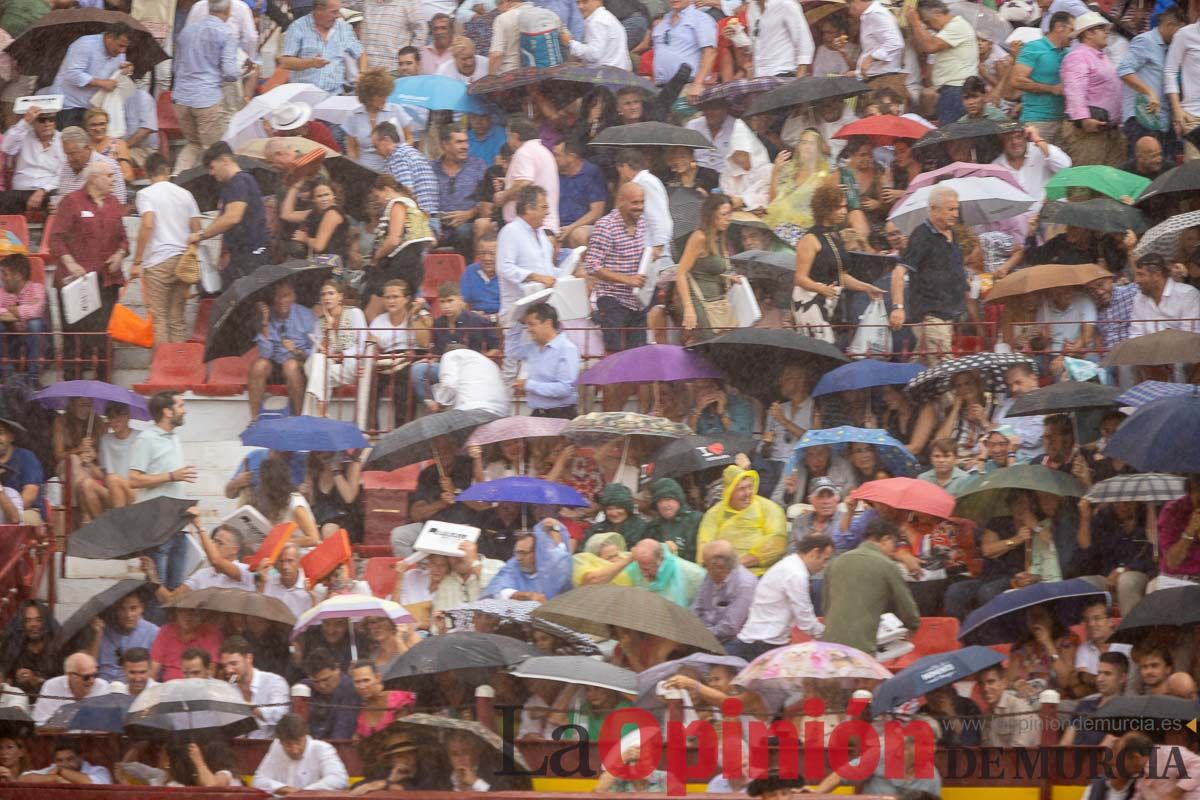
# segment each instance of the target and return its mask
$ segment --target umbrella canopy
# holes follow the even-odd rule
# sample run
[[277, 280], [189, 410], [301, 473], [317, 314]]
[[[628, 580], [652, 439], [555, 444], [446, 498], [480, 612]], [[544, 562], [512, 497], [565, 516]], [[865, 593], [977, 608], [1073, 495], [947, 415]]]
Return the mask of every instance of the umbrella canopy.
[[1151, 182], [1136, 199], [1135, 204], [1143, 207], [1147, 201], [1172, 195], [1180, 195], [1194, 192], [1200, 189], [1200, 164], [1186, 161], [1181, 165], [1170, 169], [1160, 175]]
[[758, 96], [747, 110], [747, 115], [751, 116], [772, 111], [777, 111], [815, 103], [832, 98], [847, 98], [867, 93], [870, 89], [866, 84], [854, 78], [842, 76], [827, 77], [805, 76]]
[[77, 702], [72, 702], [58, 708], [44, 724], [43, 728], [51, 730], [122, 733], [128, 710], [134, 699], [129, 694], [112, 693], [104, 695], [89, 697]]
[[286, 625], [293, 626], [297, 620], [290, 608], [279, 599], [256, 592], [230, 588], [210, 587], [189, 592], [167, 604], [163, 607], [195, 609], [221, 613], [236, 613]]
[[705, 677], [712, 666], [724, 666], [732, 668], [736, 672], [740, 672], [748, 666], [746, 660], [739, 657], [727, 655], [715, 655], [708, 653], [693, 653], [683, 658], [667, 661], [649, 668], [637, 674], [638, 697], [636, 703], [637, 707], [647, 709], [662, 708], [665, 702], [657, 694], [656, 690], [659, 683], [677, 674], [682, 666], [698, 671]]
[[1193, 384], [1179, 384], [1160, 381], [1144, 381], [1121, 393], [1116, 399], [1118, 405], [1138, 408], [1150, 402], [1167, 397], [1186, 396], [1200, 396], [1200, 387]]
[[1120, 426], [1107, 443], [1105, 455], [1125, 461], [1142, 471], [1181, 472], [1200, 473], [1200, 397], [1184, 396], [1160, 399], [1144, 405]]
[[371, 190], [380, 173], [348, 156], [341, 156], [337, 158], [327, 159], [324, 164], [333, 181], [342, 187], [342, 206], [348, 214], [360, 221], [371, 219], [370, 200]]
[[313, 108], [329, 97], [329, 93], [312, 84], [306, 83], [285, 83], [253, 98], [232, 116], [222, 139], [234, 148], [248, 141], [267, 136], [269, 132], [262, 126], [262, 120], [287, 103], [305, 103]]
[[958, 121], [942, 127], [930, 130], [914, 145], [914, 149], [921, 149], [954, 141], [965, 141], [984, 138], [993, 139], [1003, 133], [1000, 124], [995, 121], [987, 119], [970, 119], [963, 121]]
[[468, 85], [448, 76], [436, 75], [418, 75], [402, 78], [396, 81], [388, 100], [392, 103], [417, 107], [432, 110], [442, 110], [465, 113], [482, 114], [488, 112], [485, 104], [468, 93]]
[[1048, 604], [1053, 615], [1067, 628], [1078, 623], [1084, 607], [1100, 599], [1109, 602], [1109, 594], [1086, 579], [1076, 578], [1068, 580], [1046, 583], [1037, 583], [1023, 588], [1007, 590], [968, 615], [961, 626], [958, 638], [966, 644], [984, 645], [1014, 643], [1027, 631], [1026, 610], [1037, 605]]
[[1116, 399], [1121, 392], [1120, 388], [1089, 382], [1063, 381], [1027, 393], [1015, 399], [1006, 416], [1041, 416], [1085, 409], [1102, 408], [1110, 408], [1116, 405]]
[[1158, 590], [1147, 594], [1130, 610], [1110, 637], [1110, 641], [1135, 644], [1160, 626], [1185, 626], [1200, 624], [1200, 584]]
[[642, 122], [632, 124], [612, 126], [600, 132], [588, 145], [594, 147], [600, 146], [633, 147], [658, 146], [664, 147], [678, 146], [696, 149], [714, 149], [713, 144], [697, 131], [660, 122]]
[[633, 435], [672, 439], [677, 439], [690, 434], [690, 429], [685, 425], [659, 417], [630, 412], [592, 412], [577, 417], [570, 421], [563, 431], [562, 435], [572, 441]]
[[909, 383], [906, 390], [914, 402], [922, 403], [933, 400], [950, 390], [952, 377], [962, 372], [977, 371], [983, 376], [986, 391], [997, 393], [1006, 391], [1005, 376], [1008, 369], [1019, 364], [1037, 369], [1031, 357], [1015, 353], [984, 353], [973, 354], [945, 361], [933, 367], [924, 370]]
[[62, 648], [91, 623], [92, 619], [102, 614], [130, 594], [145, 589], [151, 589], [152, 585], [143, 580], [123, 579], [96, 594], [91, 596], [61, 625], [55, 641], [57, 647]]
[[290, 637], [293, 641], [307, 629], [328, 619], [341, 619], [356, 620], [374, 617], [384, 617], [396, 624], [410, 623], [415, 621], [400, 604], [390, 600], [362, 594], [344, 594], [331, 597], [305, 611], [296, 621]]
[[866, 136], [871, 138], [873, 144], [880, 146], [890, 145], [901, 139], [918, 140], [928, 132], [929, 128], [913, 120], [893, 115], [874, 115], [857, 120], [846, 125], [833, 134], [834, 139], [847, 139], [853, 136]]
[[905, 702], [922, 696], [936, 689], [970, 677], [984, 669], [1000, 664], [1004, 661], [1004, 656], [993, 648], [973, 645], [950, 652], [932, 654], [919, 659], [875, 688], [871, 704], [871, 712], [876, 715], [888, 712]]
[[748, 455], [757, 448], [757, 441], [751, 435], [732, 433], [689, 435], [669, 443], [656, 452], [651, 458], [650, 462], [642, 467], [642, 480], [647, 483], [660, 478], [674, 478], [714, 467], [719, 467], [734, 463], [736, 455], [740, 453]]
[[296, 291], [296, 302], [310, 307], [316, 304], [320, 284], [332, 276], [332, 268], [327, 266], [312, 266], [307, 262], [298, 260], [258, 267], [249, 275], [239, 278], [217, 298], [213, 305], [204, 356], [206, 362], [222, 357], [243, 355], [253, 342], [257, 331], [259, 318], [254, 307], [256, 301], [269, 299], [269, 294], [275, 285], [284, 281], [290, 282]]
[[0, 705], [0, 736], [18, 738], [27, 738], [34, 736], [34, 721], [24, 706], [12, 705]]
[[906, 385], [924, 369], [920, 364], [887, 362], [871, 359], [862, 359], [838, 367], [826, 373], [818, 382], [812, 392], [813, 397], [823, 396], [840, 392], [884, 386]]
[[510, 667], [528, 658], [543, 655], [530, 644], [506, 636], [475, 632], [452, 632], [426, 638], [392, 661], [384, 670], [383, 679], [388, 688], [402, 688], [416, 684], [425, 677], [457, 670], [471, 670], [480, 681], [486, 681], [494, 670]]
[[677, 345], [651, 344], [614, 353], [604, 358], [581, 374], [577, 383], [584, 385], [604, 385], [624, 383], [638, 383], [658, 381], [682, 381], [708, 378], [721, 379], [722, 373], [702, 357]]
[[[1090, 716], [1096, 720], [1114, 720], [1111, 724], [1100, 722], [1096, 723], [1097, 730], [1110, 730], [1118, 736], [1132, 729], [1145, 733], [1170, 733], [1179, 731], [1188, 724], [1194, 724], [1200, 715], [1200, 703], [1194, 700], [1164, 695], [1143, 695], [1139, 696], [1115, 696]], [[1133, 725], [1130, 720], [1138, 720]]]
[[542, 630], [566, 642], [579, 655], [597, 655], [601, 653], [592, 638], [566, 627], [531, 617], [532, 613], [541, 603], [534, 601], [523, 601], [495, 598], [486, 598], [449, 609], [444, 612], [453, 622], [456, 629], [469, 631], [474, 630], [474, 618], [477, 613], [491, 616], [498, 622], [496, 629], [490, 632], [527, 641], [528, 629]]
[[498, 734], [476, 721], [460, 719], [421, 713], [415, 713], [399, 717], [386, 728], [373, 734], [362, 741], [364, 763], [376, 763], [382, 760], [382, 755], [374, 757], [367, 755], [375, 749], [373, 740], [387, 741], [393, 732], [404, 731], [415, 733], [419, 739], [431, 739], [443, 748], [446, 735], [453, 732], [465, 732], [473, 735], [495, 753], [502, 753], [506, 760], [510, 759], [521, 769], [527, 770], [528, 766], [519, 750], [510, 746], [506, 748], [505, 743]]
[[1064, 169], [1055, 174], [1045, 186], [1046, 199], [1057, 200], [1065, 198], [1070, 188], [1085, 188], [1121, 202], [1125, 197], [1136, 198], [1150, 183], [1150, 179], [1106, 165], [1089, 165]]
[[1145, 218], [1139, 210], [1134, 207], [1106, 197], [1100, 197], [1081, 202], [1047, 202], [1042, 207], [1040, 219], [1041, 224], [1060, 224], [1100, 232], [1121, 232], [1132, 229], [1135, 233], [1142, 233], [1148, 226]]
[[912, 471], [918, 464], [916, 457], [900, 442], [881, 429], [871, 429], [848, 426], [841, 426], [828, 429], [811, 429], [805, 432], [795, 447], [795, 451], [792, 457], [792, 468], [798, 467], [801, 459], [801, 451], [810, 447], [823, 446], [832, 446], [839, 454], [849, 443], [864, 443], [874, 446], [884, 467], [894, 475]]
[[195, 505], [195, 499], [182, 499], [160, 496], [124, 507], [109, 510], [74, 532], [67, 540], [67, 555], [92, 559], [125, 559], [135, 557], [164, 543], [187, 526], [194, 518], [186, 512]]
[[698, 189], [680, 186], [668, 189], [669, 208], [672, 219], [672, 236], [677, 242], [687, 236], [698, 228], [700, 210], [706, 197]]
[[949, 517], [954, 513], [955, 497], [941, 487], [929, 482], [911, 478], [899, 477], [870, 481], [863, 484], [850, 493], [847, 499], [874, 501], [894, 508], [922, 513], [943, 519]]
[[909, 183], [908, 188], [910, 192], [945, 180], [961, 178], [990, 177], [997, 178], [1022, 191], [1024, 190], [1012, 171], [1005, 167], [994, 164], [978, 164], [970, 162], [954, 162], [946, 166], [920, 174]]
[[982, 522], [997, 516], [1008, 516], [1007, 499], [1010, 490], [1020, 489], [1049, 493], [1063, 497], [1082, 497], [1086, 492], [1085, 487], [1072, 475], [1042, 465], [1021, 464], [1002, 468], [988, 474], [959, 494], [953, 515]]
[[1182, 254], [1178, 253], [1179, 243], [1184, 231], [1200, 225], [1200, 211], [1192, 211], [1175, 215], [1152, 227], [1140, 238], [1132, 253], [1135, 261], [1150, 253], [1157, 253], [1171, 260]]
[[1137, 366], [1172, 365], [1178, 363], [1190, 363], [1200, 351], [1200, 334], [1176, 329], [1167, 329], [1129, 339], [1116, 345], [1101, 362], [1101, 366]]
[[974, 30], [978, 38], [987, 40], [996, 45], [1003, 44], [1013, 31], [1013, 26], [993, 9], [974, 2], [960, 1], [947, 3], [952, 14], [965, 18]]
[[776, 398], [779, 374], [787, 364], [806, 364], [823, 373], [850, 360], [832, 344], [816, 338], [802, 335], [790, 330], [758, 328], [740, 328], [688, 347], [705, 356], [728, 376], [731, 383], [741, 390], [764, 400], [772, 400]]
[[[48, 86], [53, 82], [70, 45], [80, 37], [103, 33], [109, 25], [119, 22], [126, 24], [133, 32], [124, 58], [134, 66], [134, 76], [139, 77], [169, 57], [147, 27], [136, 18], [121, 12], [89, 8], [77, 8], [49, 11], [9, 44], [4, 52], [15, 61], [21, 75], [33, 75], [39, 78], [38, 86]], [[95, 77], [110, 78], [109, 74]]]
[[794, 253], [757, 250], [748, 250], [731, 257], [730, 262], [734, 271], [745, 276], [753, 282], [762, 281], [775, 283], [784, 282], [789, 288], [794, 278], [796, 257]]
[[559, 437], [569, 421], [564, 419], [521, 416], [515, 416], [495, 420], [480, 426], [473, 431], [466, 441], [467, 446], [475, 445], [479, 446], [519, 439]]
[[357, 109], [362, 105], [360, 100], [355, 96], [331, 96], [313, 107], [313, 118], [338, 125], [343, 125]]
[[1084, 497], [1092, 503], [1133, 502], [1143, 502], [1164, 503], [1178, 498], [1186, 494], [1186, 482], [1184, 478], [1162, 473], [1138, 473], [1117, 476], [1095, 483]]
[[[540, 90], [561, 100], [568, 101], [598, 86], [617, 92], [623, 89], [637, 89], [652, 97], [657, 91], [652, 82], [627, 70], [606, 66], [593, 67], [566, 64], [549, 68], [523, 67], [496, 75], [487, 76], [471, 84], [468, 91], [472, 95], [492, 95], [491, 100], [504, 103], [500, 96], [513, 90], [537, 84]], [[514, 105], [509, 97], [508, 106]]]
[[79, 397], [92, 399], [94, 413], [99, 416], [105, 414], [105, 407], [108, 402], [122, 403], [129, 406], [131, 418], [146, 421], [152, 420], [148, 408], [148, 401], [143, 397], [121, 387], [101, 381], [87, 380], [74, 380], [55, 383], [33, 395], [33, 399], [46, 408], [61, 410], [65, 409], [70, 398]]
[[611, 584], [582, 586], [557, 596], [544, 604], [534, 612], [534, 616], [604, 638], [612, 638], [611, 626], [618, 626], [717, 654], [724, 654], [724, 649], [704, 624], [688, 610], [640, 587], [624, 587]]
[[624, 694], [636, 694], [638, 686], [638, 673], [585, 656], [543, 656], [526, 659], [508, 671], [515, 677], [540, 679], [609, 689]]
[[986, 296], [986, 302], [993, 302], [1061, 287], [1081, 287], [1095, 280], [1112, 277], [1112, 273], [1097, 264], [1047, 264], [1020, 269], [996, 282]]
[[438, 440], [447, 442], [447, 451], [460, 449], [471, 432], [482, 424], [498, 419], [497, 415], [481, 410], [466, 411], [453, 409], [419, 418], [384, 435], [378, 442], [365, 466], [379, 470], [391, 470], [434, 458], [433, 443]]
[[247, 446], [255, 446], [286, 452], [330, 452], [365, 448], [370, 443], [354, 423], [320, 417], [296, 415], [276, 418], [259, 419], [251, 423], [241, 434], [242, 443]]
[[696, 104], [697, 109], [718, 101], [724, 101], [728, 103], [731, 115], [740, 118], [744, 116], [746, 109], [756, 96], [789, 83], [793, 79], [785, 77], [758, 77], [754, 78], [744, 78], [716, 84], [705, 89]]
[[591, 503], [572, 487], [533, 477], [519, 476], [511, 476], [494, 480], [474, 484], [458, 496], [459, 501], [498, 502], [507, 502], [574, 507], [587, 507]]
[[[209, 174], [205, 167], [199, 166], [185, 171], [173, 177], [172, 182], [189, 191], [194, 197], [201, 211], [211, 211], [218, 208], [222, 184]], [[263, 196], [270, 196], [276, 193], [280, 173], [266, 161], [245, 156], [234, 156], [239, 168], [255, 179]]]
[[[1011, 218], [1029, 211], [1037, 201], [1034, 197], [998, 178], [984, 177], [948, 179], [937, 185], [954, 189], [958, 195], [962, 223], [969, 226], [982, 225]], [[934, 187], [930, 186], [910, 191], [896, 205], [889, 214], [888, 218], [907, 235], [928, 219], [930, 194]]]
[[240, 691], [228, 682], [213, 679], [188, 678], [174, 680], [149, 686], [134, 699], [128, 710], [124, 730], [130, 736], [174, 743], [201, 741], [214, 736], [232, 737], [258, 730], [253, 707], [245, 702]]
[[781, 708], [787, 704], [791, 696], [803, 693], [805, 680], [873, 679], [886, 680], [893, 674], [871, 656], [847, 645], [817, 641], [811, 641], [772, 649], [756, 658], [733, 679], [733, 683], [756, 693], [772, 708]]

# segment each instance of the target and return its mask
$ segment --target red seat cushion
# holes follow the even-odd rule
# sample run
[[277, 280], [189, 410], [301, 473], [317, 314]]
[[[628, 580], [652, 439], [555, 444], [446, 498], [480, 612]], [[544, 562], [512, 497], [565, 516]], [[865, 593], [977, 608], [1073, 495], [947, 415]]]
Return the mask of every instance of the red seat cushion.
[[144, 395], [165, 390], [186, 391], [205, 382], [205, 365], [203, 360], [204, 344], [196, 342], [165, 343], [155, 346], [147, 382], [133, 385], [133, 390]]

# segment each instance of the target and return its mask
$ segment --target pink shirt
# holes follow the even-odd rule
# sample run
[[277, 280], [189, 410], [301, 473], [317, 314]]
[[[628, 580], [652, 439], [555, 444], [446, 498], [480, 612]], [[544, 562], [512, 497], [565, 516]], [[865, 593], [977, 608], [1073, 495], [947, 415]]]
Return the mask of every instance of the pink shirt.
[[416, 697], [412, 692], [398, 691], [387, 691], [387, 711], [383, 716], [378, 724], [373, 726], [369, 725], [361, 711], [358, 718], [356, 729], [356, 735], [360, 738], [364, 738], [387, 727], [396, 719], [397, 712], [406, 707], [414, 705]]
[[[1200, 800], [1200, 756], [1181, 746], [1176, 748], [1163, 745], [1156, 745], [1150, 762], [1154, 770], [1154, 777], [1141, 777], [1137, 779], [1134, 800], [1167, 800], [1175, 788], [1182, 791], [1181, 800]], [[1180, 764], [1187, 777], [1180, 777]], [[1178, 753], [1171, 753], [1171, 749], [1176, 749]]]
[[[546, 189], [549, 211], [542, 226], [556, 232], [561, 228], [558, 214], [559, 196], [559, 177], [557, 165], [551, 151], [538, 139], [532, 139], [523, 143], [514, 153], [505, 180], [505, 189], [521, 179]], [[503, 213], [506, 224], [516, 218], [515, 199], [504, 204]]]
[[1170, 575], [1189, 576], [1200, 576], [1200, 554], [1195, 547], [1189, 548], [1182, 562], [1172, 568], [1166, 563], [1166, 552], [1179, 541], [1187, 527], [1193, 509], [1190, 497], [1186, 495], [1165, 504], [1159, 513], [1157, 524], [1159, 540], [1160, 572]]
[[0, 309], [13, 313], [18, 319], [17, 330], [24, 330], [24, 324], [27, 320], [43, 318], [46, 308], [46, 290], [43, 284], [31, 280], [27, 282], [17, 294], [9, 293], [0, 287]]
[[1115, 69], [1102, 52], [1088, 45], [1078, 44], [1063, 59], [1060, 70], [1067, 119], [1082, 120], [1090, 117], [1088, 106], [1103, 108], [1108, 112], [1110, 122], [1114, 125], [1120, 125], [1122, 121], [1121, 111], [1122, 85]]
[[181, 662], [183, 651], [193, 647], [207, 651], [214, 660], [222, 640], [221, 632], [216, 626], [209, 624], [202, 624], [195, 630], [193, 638], [186, 642], [179, 638], [179, 628], [174, 622], [161, 627], [151, 647], [151, 659], [162, 666], [162, 673], [158, 680], [165, 681], [182, 678]]

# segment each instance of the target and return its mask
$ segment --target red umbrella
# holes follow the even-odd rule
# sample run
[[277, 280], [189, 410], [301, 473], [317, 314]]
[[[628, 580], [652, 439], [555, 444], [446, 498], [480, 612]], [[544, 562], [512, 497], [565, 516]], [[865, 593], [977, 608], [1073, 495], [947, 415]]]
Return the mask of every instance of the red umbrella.
[[894, 115], [875, 115], [862, 118], [846, 125], [834, 134], [832, 138], [843, 139], [858, 135], [871, 137], [875, 145], [880, 146], [892, 144], [899, 139], [908, 139], [917, 140], [929, 132], [930, 128], [916, 121]]
[[922, 480], [900, 477], [867, 482], [850, 493], [849, 500], [870, 500], [885, 504], [894, 508], [928, 514], [943, 519], [948, 518], [952, 515], [955, 504], [955, 497], [937, 485]]

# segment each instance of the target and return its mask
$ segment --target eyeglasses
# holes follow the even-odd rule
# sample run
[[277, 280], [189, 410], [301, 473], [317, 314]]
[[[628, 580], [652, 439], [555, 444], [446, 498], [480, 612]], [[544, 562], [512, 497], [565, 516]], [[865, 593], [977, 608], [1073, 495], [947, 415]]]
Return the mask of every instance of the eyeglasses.
[[83, 674], [74, 672], [70, 672], [69, 675], [77, 678], [85, 682], [93, 682], [98, 676], [98, 672], [94, 672], [89, 674]]
[[56, 122], [56, 116], [40, 116], [36, 118], [36, 122], [41, 123], [47, 123]]
[[526, 556], [530, 555], [534, 552], [531, 548], [526, 550], [514, 550], [514, 555], [519, 556]]

